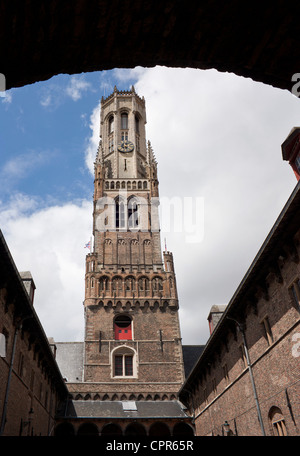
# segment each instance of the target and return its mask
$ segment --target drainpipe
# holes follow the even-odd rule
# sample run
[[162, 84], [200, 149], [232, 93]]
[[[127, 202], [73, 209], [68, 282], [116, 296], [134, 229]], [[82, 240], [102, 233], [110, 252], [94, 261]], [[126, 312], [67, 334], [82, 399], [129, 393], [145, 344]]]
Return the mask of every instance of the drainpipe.
[[234, 319], [229, 317], [226, 318], [232, 320], [237, 324], [237, 325], [242, 335], [244, 349], [245, 351], [246, 359], [249, 373], [253, 391], [256, 406], [260, 425], [262, 434], [264, 436], [266, 436], [263, 422], [260, 408], [256, 390], [253, 373], [251, 364], [245, 336], [244, 330], [242, 325]]
[[32, 316], [28, 316], [28, 317], [23, 318], [15, 330], [13, 342], [12, 352], [9, 370], [7, 383], [3, 408], [0, 431], [0, 437], [3, 434], [6, 422], [7, 407], [9, 391], [10, 387], [14, 358], [15, 357], [16, 343], [19, 330], [21, 330], [24, 320], [29, 319], [27, 318], [32, 318]]

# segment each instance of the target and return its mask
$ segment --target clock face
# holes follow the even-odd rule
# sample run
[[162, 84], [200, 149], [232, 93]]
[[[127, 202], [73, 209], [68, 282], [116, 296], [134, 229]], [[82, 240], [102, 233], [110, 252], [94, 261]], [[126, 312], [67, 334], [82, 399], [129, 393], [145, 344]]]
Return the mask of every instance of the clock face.
[[134, 148], [134, 144], [130, 141], [126, 140], [119, 142], [118, 149], [119, 151], [124, 153], [125, 152], [132, 152]]

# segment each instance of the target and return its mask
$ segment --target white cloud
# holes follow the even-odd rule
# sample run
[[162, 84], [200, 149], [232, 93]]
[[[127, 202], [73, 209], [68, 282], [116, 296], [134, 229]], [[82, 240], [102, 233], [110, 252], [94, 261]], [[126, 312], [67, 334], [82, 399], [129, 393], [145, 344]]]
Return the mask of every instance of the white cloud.
[[79, 204], [67, 204], [63, 206], [54, 206], [28, 214], [28, 209], [34, 207], [35, 202], [30, 203], [29, 198], [23, 198], [19, 195], [18, 201], [12, 200], [9, 205], [1, 211], [0, 220], [7, 243], [19, 271], [30, 270], [36, 285], [35, 301], [34, 306], [48, 337], [54, 337], [57, 341], [76, 340], [83, 340], [83, 333], [84, 317], [83, 312], [85, 257], [87, 250], [83, 247], [90, 237], [92, 220], [92, 202], [83, 201]]
[[72, 76], [68, 85], [66, 88], [66, 94], [70, 97], [75, 101], [77, 101], [82, 97], [82, 93], [90, 89], [92, 85], [88, 82], [84, 80], [83, 76]]
[[94, 108], [90, 118], [90, 122], [89, 126], [90, 130], [90, 136], [86, 139], [85, 156], [85, 164], [92, 176], [94, 176], [94, 163], [100, 139], [100, 106], [99, 104]]
[[44, 94], [41, 100], [40, 99], [40, 103], [43, 107], [47, 107], [51, 105], [52, 103], [52, 98], [50, 94]]
[[2, 103], [9, 105], [12, 101], [12, 93], [7, 91], [5, 91], [5, 93], [3, 97], [1, 97], [2, 99]]
[[83, 94], [89, 90], [94, 90], [91, 83], [88, 82], [83, 75], [76, 75], [69, 78], [67, 85], [62, 84], [54, 78], [46, 84], [41, 87], [41, 93], [40, 104], [45, 108], [51, 109], [55, 109], [59, 107], [65, 100], [70, 98], [76, 102], [82, 98]]

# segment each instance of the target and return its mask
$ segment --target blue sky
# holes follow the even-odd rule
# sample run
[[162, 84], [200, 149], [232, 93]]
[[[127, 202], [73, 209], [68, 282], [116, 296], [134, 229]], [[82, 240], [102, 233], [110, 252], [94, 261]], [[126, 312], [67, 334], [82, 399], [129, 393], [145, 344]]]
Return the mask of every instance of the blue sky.
[[[8, 91], [5, 98], [0, 99], [0, 225], [18, 269], [31, 271], [36, 284], [35, 307], [47, 335], [58, 341], [82, 340], [84, 331], [83, 302], [84, 296], [85, 244], [90, 238], [92, 230], [93, 163], [99, 142], [99, 102], [102, 96], [109, 96], [116, 84], [119, 90], [128, 90], [133, 83], [138, 94], [145, 97], [147, 113], [146, 131], [157, 159], [162, 209], [175, 200], [178, 219], [163, 220], [166, 211], [162, 210], [162, 246], [166, 237], [167, 249], [173, 251], [180, 304], [181, 330], [184, 344], [205, 343], [208, 337], [207, 316], [212, 305], [228, 303], [296, 184], [295, 176], [287, 163], [282, 160], [281, 145], [292, 128], [300, 125], [300, 100], [290, 93], [227, 73], [212, 70], [155, 68], [122, 69], [76, 75], [60, 75], [43, 82]], [[195, 228], [198, 213], [203, 236], [192, 243], [190, 235]], [[185, 216], [183, 198], [192, 200], [195, 218]], [[204, 214], [196, 205], [197, 198], [204, 202]]]
[[37, 83], [21, 88], [9, 90], [7, 102], [2, 103], [0, 114], [1, 118], [1, 135], [0, 139], [1, 161], [1, 199], [3, 203], [15, 192], [20, 192], [32, 197], [38, 197], [41, 205], [51, 201], [64, 202], [91, 196], [90, 174], [84, 163], [84, 153], [89, 132], [89, 115], [100, 100], [102, 96], [113, 90], [114, 84], [119, 82], [113, 71], [102, 73], [94, 73], [73, 76], [61, 75], [53, 77], [50, 81]]

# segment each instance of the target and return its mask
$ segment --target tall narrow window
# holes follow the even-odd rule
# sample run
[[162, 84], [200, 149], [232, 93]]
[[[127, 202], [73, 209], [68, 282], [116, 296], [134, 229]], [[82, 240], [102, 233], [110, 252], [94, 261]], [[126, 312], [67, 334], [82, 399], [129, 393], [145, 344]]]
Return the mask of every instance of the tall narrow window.
[[111, 116], [109, 119], [109, 134], [113, 133], [114, 129], [114, 116]]
[[135, 129], [136, 133], [139, 133], [139, 120], [138, 116], [135, 116]]
[[128, 129], [128, 114], [126, 113], [122, 113], [121, 116], [121, 129], [123, 130]]
[[125, 205], [123, 201], [119, 199], [117, 199], [115, 203], [115, 208], [116, 212], [115, 223], [116, 228], [125, 228]]
[[138, 205], [136, 200], [133, 196], [133, 198], [130, 198], [128, 202], [128, 227], [131, 228], [138, 228], [139, 223], [138, 214]]
[[115, 376], [122, 376], [123, 374], [123, 355], [116, 355], [115, 358], [115, 373], [114, 371]]
[[132, 376], [133, 374], [133, 356], [129, 355], [125, 355], [124, 358], [124, 368], [125, 376]]

